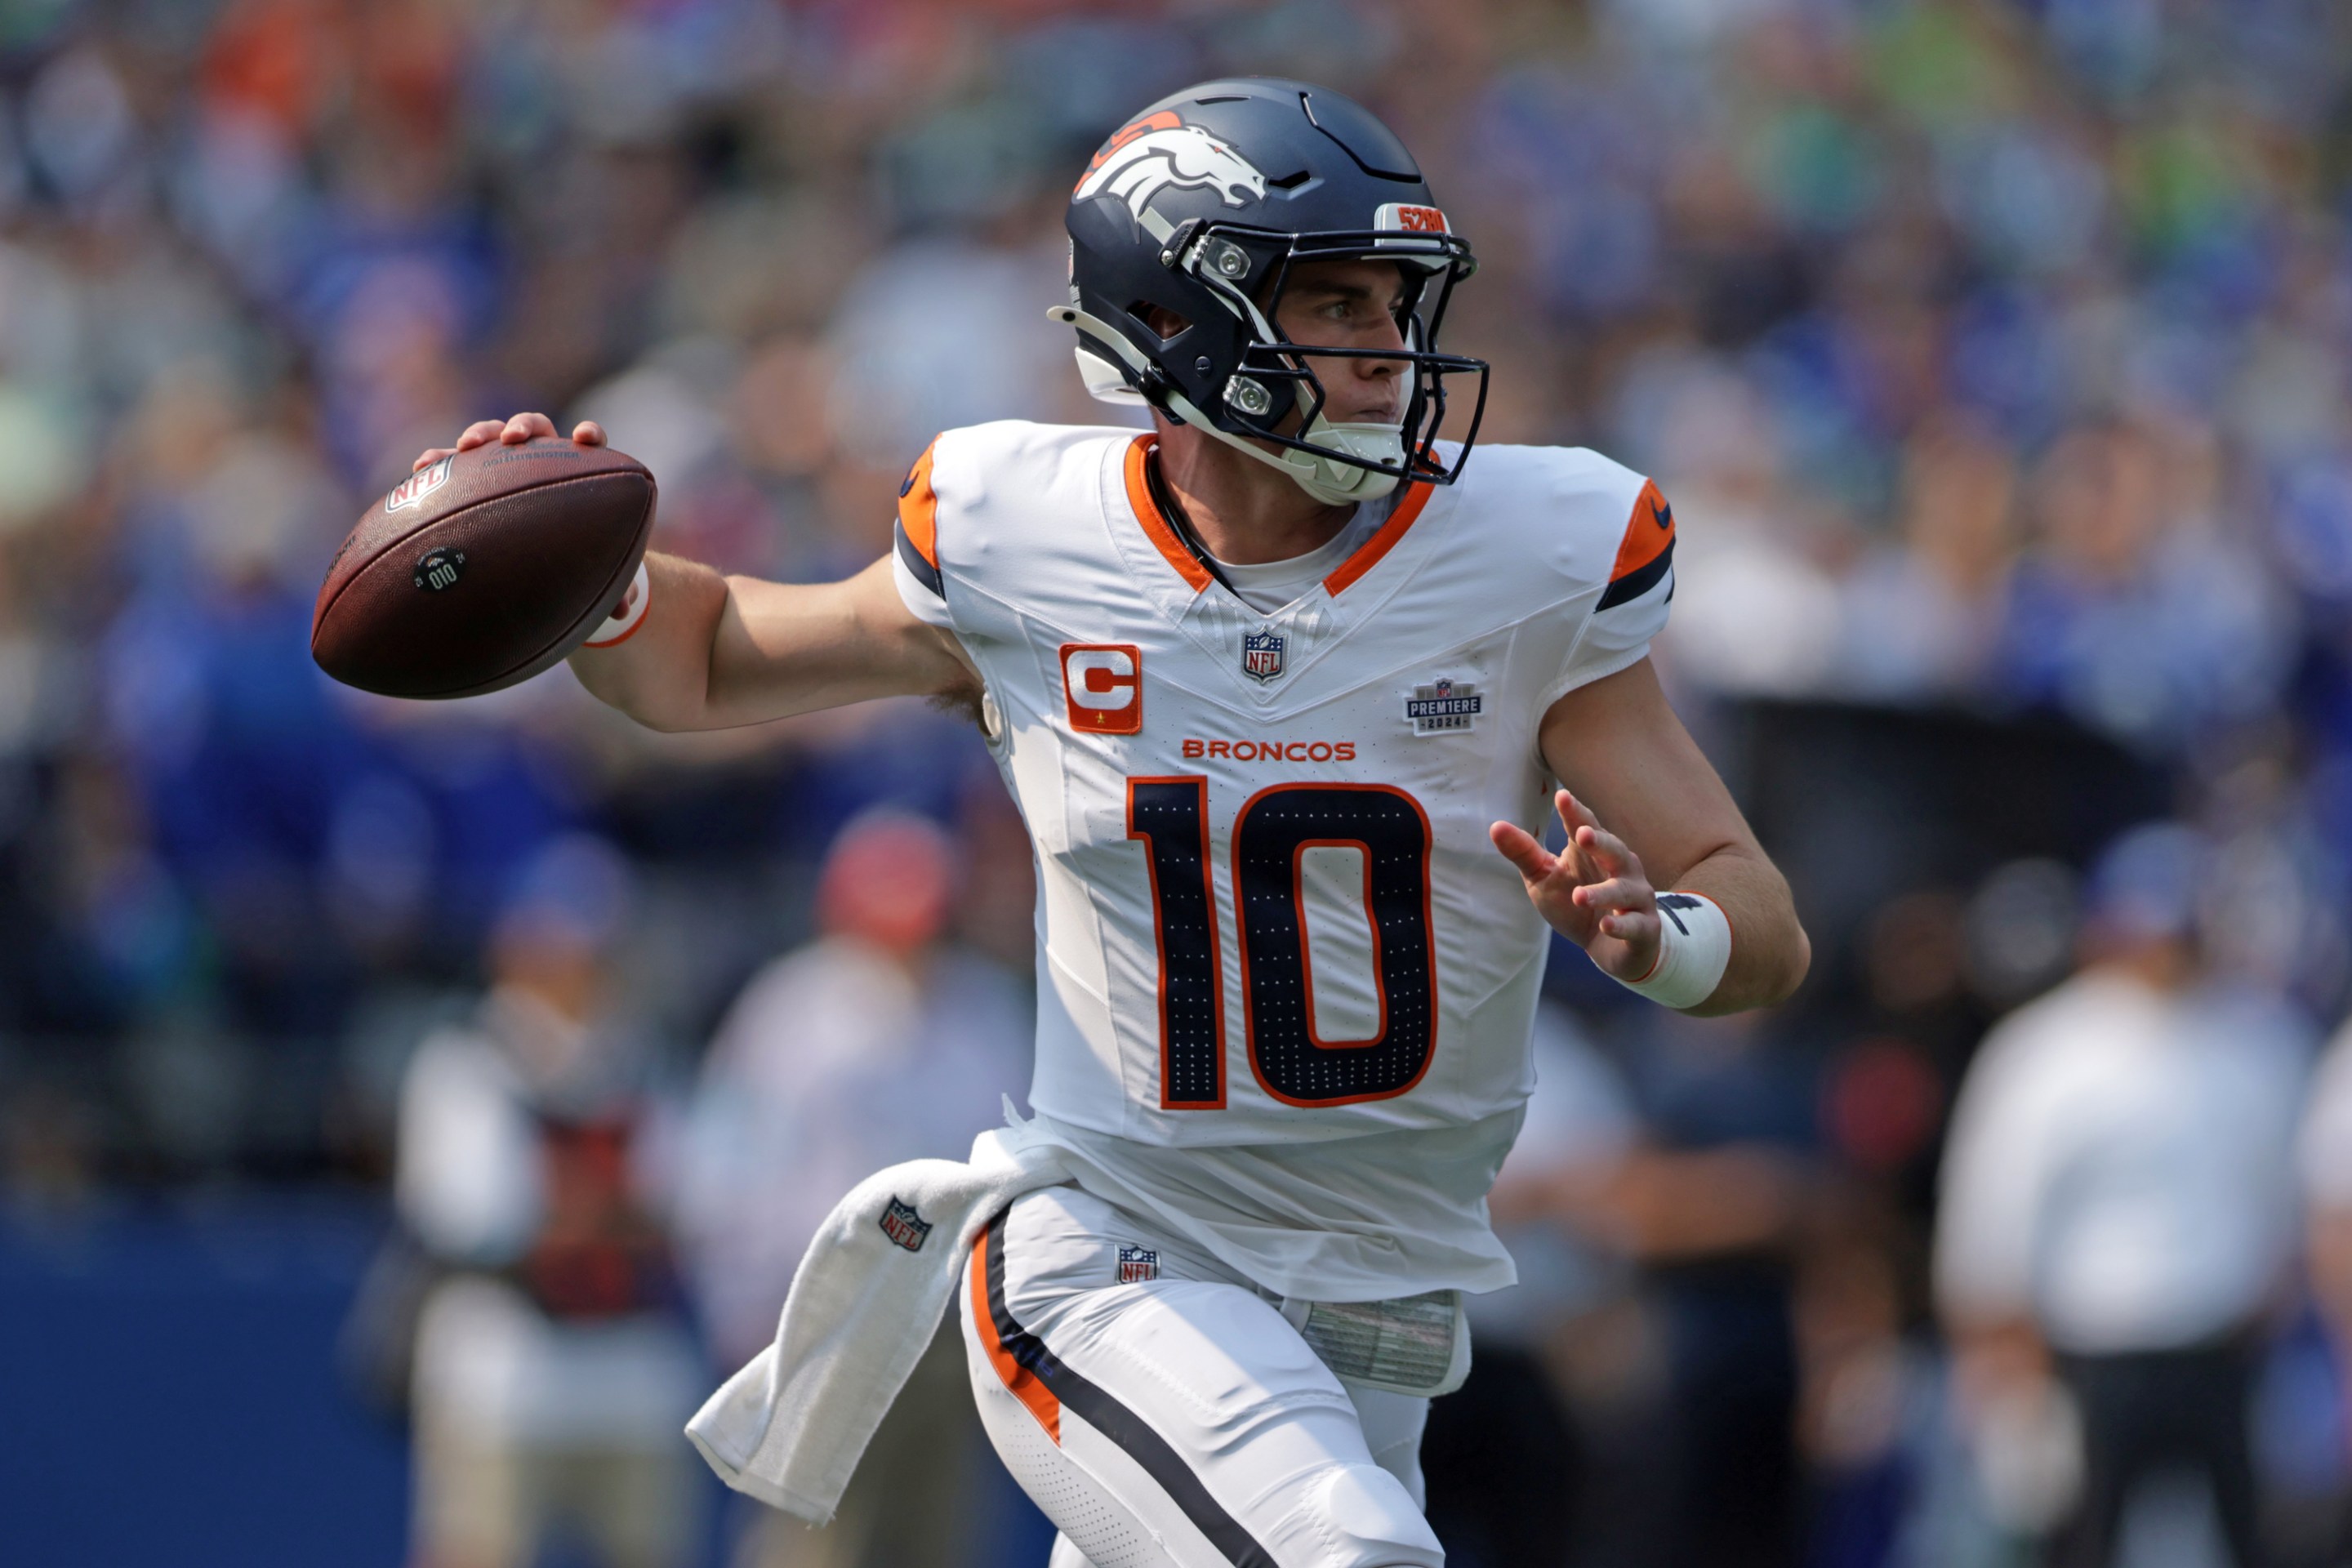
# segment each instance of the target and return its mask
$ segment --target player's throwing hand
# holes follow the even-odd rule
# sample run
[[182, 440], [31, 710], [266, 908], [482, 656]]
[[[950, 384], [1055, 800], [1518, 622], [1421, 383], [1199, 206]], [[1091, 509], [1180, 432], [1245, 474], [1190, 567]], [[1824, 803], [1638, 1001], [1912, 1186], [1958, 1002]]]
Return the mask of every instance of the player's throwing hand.
[[[415, 459], [411, 471], [416, 471], [439, 459], [498, 441], [509, 446], [520, 445], [531, 439], [553, 437], [558, 433], [552, 421], [543, 414], [526, 411], [504, 420], [488, 419], [475, 422], [462, 433], [454, 447], [426, 449]], [[599, 425], [593, 421], [583, 421], [576, 426], [571, 439], [579, 445], [592, 447], [604, 446], [606, 437]]]
[[1641, 982], [1658, 964], [1661, 930], [1654, 892], [1635, 853], [1620, 838], [1601, 826], [1594, 816], [1565, 788], [1557, 791], [1554, 803], [1570, 838], [1562, 853], [1555, 857], [1535, 837], [1513, 823], [1497, 821], [1488, 830], [1493, 845], [1518, 869], [1534, 907], [1553, 927], [1581, 946], [1604, 972], [1623, 982]]

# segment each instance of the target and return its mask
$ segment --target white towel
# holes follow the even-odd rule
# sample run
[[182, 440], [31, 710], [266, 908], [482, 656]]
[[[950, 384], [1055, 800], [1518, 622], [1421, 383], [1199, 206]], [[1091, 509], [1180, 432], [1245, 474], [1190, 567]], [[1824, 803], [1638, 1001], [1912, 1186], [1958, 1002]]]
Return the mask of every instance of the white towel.
[[937, 1331], [977, 1234], [1020, 1194], [1067, 1180], [1059, 1152], [1031, 1122], [983, 1133], [974, 1142], [971, 1163], [925, 1159], [893, 1166], [865, 1180], [836, 1206], [817, 1232], [793, 1281], [773, 1342], [725, 1383], [687, 1425], [688, 1437], [728, 1486], [818, 1525], [829, 1521], [871, 1436]]

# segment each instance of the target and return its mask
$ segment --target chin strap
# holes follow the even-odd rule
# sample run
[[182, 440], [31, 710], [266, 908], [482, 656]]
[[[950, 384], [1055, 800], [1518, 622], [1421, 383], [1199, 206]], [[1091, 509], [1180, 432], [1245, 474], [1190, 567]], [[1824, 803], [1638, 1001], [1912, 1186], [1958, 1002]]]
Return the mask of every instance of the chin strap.
[[[1311, 495], [1329, 504], [1379, 500], [1391, 493], [1401, 481], [1395, 475], [1330, 459], [1317, 454], [1282, 449], [1277, 461]], [[1331, 423], [1318, 416], [1303, 434], [1301, 438], [1331, 446], [1369, 460], [1401, 466], [1405, 458], [1401, 426], [1374, 423]], [[1250, 445], [1245, 448], [1267, 457], [1264, 450]]]
[[[1118, 331], [1074, 305], [1050, 308], [1048, 319], [1075, 328], [1128, 366], [1139, 382], [1160, 382], [1166, 406], [1177, 418], [1259, 461], [1280, 469], [1316, 500], [1328, 505], [1375, 500], [1392, 493], [1399, 482], [1397, 476], [1295, 448], [1267, 448], [1221, 428], [1178, 390], [1166, 384], [1163, 374]], [[1324, 443], [1365, 460], [1402, 466], [1405, 458], [1402, 426], [1374, 423], [1331, 423], [1318, 414], [1299, 438]], [[1089, 393], [1099, 401], [1129, 405], [1150, 402], [1098, 355], [1075, 349]]]

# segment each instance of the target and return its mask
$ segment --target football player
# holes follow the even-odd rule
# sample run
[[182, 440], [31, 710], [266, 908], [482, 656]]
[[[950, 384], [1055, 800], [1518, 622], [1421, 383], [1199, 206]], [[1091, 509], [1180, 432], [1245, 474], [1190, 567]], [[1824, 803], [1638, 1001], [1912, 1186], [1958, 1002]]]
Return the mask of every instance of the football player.
[[[1039, 1021], [1032, 1107], [1076, 1177], [1014, 1202], [974, 1245], [961, 1309], [976, 1397], [1000, 1454], [1061, 1531], [1055, 1564], [1438, 1564], [1416, 1458], [1429, 1396], [1459, 1384], [1468, 1363], [1458, 1299], [1514, 1279], [1484, 1205], [1530, 1089], [1529, 1035], [1550, 929], [1566, 933], [1608, 974], [1664, 1005], [1710, 1015], [1775, 1004], [1804, 975], [1809, 952], [1784, 883], [1664, 699], [1646, 655], [1673, 591], [1674, 514], [1644, 479], [1586, 449], [1473, 447], [1486, 365], [1435, 348], [1449, 294], [1475, 266], [1402, 144], [1362, 107], [1309, 84], [1253, 78], [1204, 83], [1150, 106], [1106, 142], [1073, 192], [1068, 325], [1090, 390], [1150, 407], [1151, 431], [998, 423], [941, 433], [900, 487], [895, 552], [847, 582], [812, 587], [735, 578], [659, 554], [573, 669], [593, 694], [657, 730], [733, 726], [888, 694], [960, 694], [970, 701], [1035, 844]], [[541, 415], [474, 425], [458, 448], [555, 434]], [[1549, 805], [1568, 833], [1556, 856], [1536, 836]]]

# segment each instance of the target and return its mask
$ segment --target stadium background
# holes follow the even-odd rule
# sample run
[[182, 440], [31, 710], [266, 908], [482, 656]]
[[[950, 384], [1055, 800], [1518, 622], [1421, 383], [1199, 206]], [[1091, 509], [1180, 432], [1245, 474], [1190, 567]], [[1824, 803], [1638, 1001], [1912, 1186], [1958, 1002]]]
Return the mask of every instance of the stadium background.
[[[2117, 827], [2176, 811], [2228, 846], [2224, 956], [2333, 1025], [2344, 1012], [2352, 816], [2352, 15], [2322, 0], [1646, 0], [1129, 5], [777, 0], [19, 0], [0, 8], [0, 1556], [25, 1563], [402, 1561], [403, 1436], [354, 1398], [334, 1356], [353, 1289], [382, 1234], [395, 1085], [416, 1038], [475, 992], [488, 923], [541, 847], [583, 831], [621, 847], [636, 873], [630, 993], [681, 1078], [751, 968], [809, 934], [814, 869], [838, 826], [877, 802], [931, 814], [968, 846], [967, 938], [1025, 963], [1025, 858], [975, 735], [916, 703], [708, 737], [653, 737], [597, 709], [562, 670], [492, 700], [432, 708], [333, 689], [307, 660], [307, 616], [326, 557], [356, 510], [471, 418], [525, 407], [599, 419], [661, 479], [659, 547], [789, 580], [845, 574], [883, 551], [898, 476], [939, 427], [1003, 416], [1100, 422], [1044, 310], [1061, 292], [1060, 212], [1073, 171], [1129, 109], [1215, 72], [1296, 74], [1362, 97], [1412, 144], [1483, 269], [1460, 293], [1445, 346], [1495, 362], [1485, 440], [1590, 443], [1659, 478], [1684, 524], [1678, 595], [1660, 665], [1790, 877], [1816, 939], [1815, 978], [1795, 1005], [1755, 1025], [1669, 1029], [1562, 952], [1552, 971], [1666, 1147], [1766, 1147], [1803, 1172], [1821, 1215], [1801, 1255], [1758, 1263], [1770, 1310], [1691, 1316], [1704, 1353], [1786, 1374], [1804, 1562], [2001, 1562], [1998, 1534], [1957, 1500], [1924, 1278], [1940, 1120], [1982, 1027], [2063, 971], [2074, 869]], [[2343, 1418], [2325, 1341], [2290, 1303], [2262, 1385], [2257, 1434], [2273, 1510], [2287, 1537], [2344, 1490]], [[2186, 1528], [2147, 1535], [2141, 1563], [2205, 1562]], [[1630, 1296], [1714, 1288], [1635, 1273]]]

